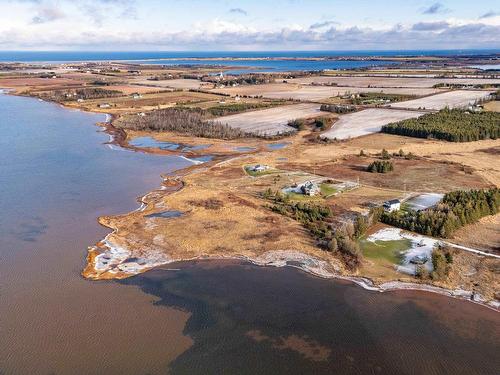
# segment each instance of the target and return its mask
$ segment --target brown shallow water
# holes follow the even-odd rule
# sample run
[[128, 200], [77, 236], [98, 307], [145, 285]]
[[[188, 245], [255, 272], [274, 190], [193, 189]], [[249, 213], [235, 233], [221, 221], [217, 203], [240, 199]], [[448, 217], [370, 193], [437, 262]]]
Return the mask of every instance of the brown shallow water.
[[0, 374], [61, 374], [156, 373], [164, 371], [170, 361], [190, 346], [192, 340], [181, 334], [189, 313], [153, 305], [155, 298], [142, 292], [137, 288], [119, 285], [113, 282], [90, 282], [81, 278], [80, 273], [85, 263], [86, 248], [104, 236], [108, 232], [97, 224], [96, 218], [102, 214], [124, 212], [137, 208], [136, 197], [160, 185], [160, 173], [189, 164], [177, 158], [152, 156], [122, 151], [114, 151], [102, 144], [109, 138], [92, 125], [103, 116], [65, 110], [58, 106], [29, 99], [0, 95], [1, 135], [0, 145]]
[[65, 110], [57, 106], [28, 99], [0, 95], [0, 357], [0, 374], [76, 374], [225, 373], [432, 374], [496, 374], [500, 364], [499, 314], [478, 305], [422, 292], [369, 292], [349, 283], [315, 278], [295, 269], [263, 268], [237, 262], [193, 262], [172, 265], [121, 281], [90, 282], [81, 278], [80, 273], [85, 263], [86, 247], [101, 239], [107, 232], [95, 222], [99, 215], [124, 212], [137, 208], [136, 197], [159, 185], [159, 174], [187, 165], [183, 159], [112, 150], [102, 144], [108, 138], [91, 125], [101, 116]]

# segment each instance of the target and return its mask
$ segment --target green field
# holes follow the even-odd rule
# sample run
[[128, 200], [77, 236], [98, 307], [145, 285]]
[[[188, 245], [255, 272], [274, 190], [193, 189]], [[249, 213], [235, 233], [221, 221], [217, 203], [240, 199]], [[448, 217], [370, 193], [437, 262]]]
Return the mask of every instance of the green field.
[[379, 262], [388, 262], [392, 264], [399, 264], [402, 257], [400, 252], [410, 249], [412, 244], [411, 240], [407, 239], [396, 240], [388, 241], [378, 241], [372, 242], [362, 238], [359, 242], [362, 251], [365, 257], [374, 261]]
[[327, 197], [337, 193], [338, 190], [336, 188], [329, 184], [324, 183], [320, 185], [320, 187], [322, 196]]
[[264, 171], [258, 172], [252, 171], [250, 166], [248, 166], [244, 168], [244, 169], [247, 174], [253, 177], [258, 177], [271, 174], [279, 173], [280, 171], [276, 169], [268, 169]]
[[287, 193], [287, 195], [291, 200], [302, 201], [308, 201], [317, 200], [322, 198], [320, 195], [312, 196], [302, 194], [300, 193], [291, 192]]

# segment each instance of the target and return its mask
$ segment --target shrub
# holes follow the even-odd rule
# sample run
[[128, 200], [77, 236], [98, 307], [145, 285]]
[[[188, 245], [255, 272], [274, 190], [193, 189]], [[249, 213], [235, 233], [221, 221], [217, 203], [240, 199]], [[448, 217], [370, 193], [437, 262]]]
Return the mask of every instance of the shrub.
[[367, 167], [367, 171], [374, 173], [387, 173], [393, 171], [394, 168], [392, 163], [389, 161], [374, 161]]
[[300, 119], [296, 119], [288, 122], [288, 126], [292, 127], [300, 131], [305, 129], [305, 124], [304, 120]]

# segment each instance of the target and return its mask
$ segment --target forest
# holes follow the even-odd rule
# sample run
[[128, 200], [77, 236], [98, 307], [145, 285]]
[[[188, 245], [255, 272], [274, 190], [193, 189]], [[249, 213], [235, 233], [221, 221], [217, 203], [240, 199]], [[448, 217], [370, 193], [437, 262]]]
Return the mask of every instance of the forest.
[[420, 117], [405, 120], [383, 126], [381, 131], [385, 133], [422, 138], [431, 138], [445, 140], [453, 142], [464, 142], [475, 141], [485, 139], [497, 139], [500, 135], [500, 113], [494, 112], [486, 112], [472, 113], [457, 109], [444, 109], [437, 113], [432, 113], [424, 115]]
[[256, 137], [241, 130], [232, 128], [225, 124], [204, 120], [204, 111], [199, 108], [167, 108], [148, 112], [146, 116], [129, 115], [121, 118], [118, 125], [126, 129], [137, 130], [145, 130], [162, 132], [169, 131], [200, 137], [210, 138], [229, 139]]
[[419, 211], [409, 210], [405, 210], [390, 212], [385, 212], [381, 215], [380, 220], [387, 224], [426, 235], [430, 236], [448, 238], [458, 229], [465, 225], [477, 222], [482, 217], [496, 214], [500, 206], [500, 188], [493, 188], [483, 190], [455, 191], [446, 194], [438, 205], [434, 207]]

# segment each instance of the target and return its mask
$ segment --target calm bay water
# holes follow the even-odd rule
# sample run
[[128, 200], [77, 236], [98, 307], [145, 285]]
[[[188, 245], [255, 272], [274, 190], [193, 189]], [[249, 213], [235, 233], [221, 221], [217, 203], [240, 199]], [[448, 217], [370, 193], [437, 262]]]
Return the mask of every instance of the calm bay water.
[[159, 269], [122, 281], [90, 282], [80, 277], [87, 248], [108, 233], [95, 222], [99, 215], [127, 212], [137, 207], [136, 197], [158, 186], [160, 174], [189, 165], [184, 159], [113, 150], [102, 144], [109, 138], [92, 124], [103, 120], [102, 116], [63, 109], [58, 105], [0, 94], [0, 374], [94, 374], [229, 373], [442, 374], [496, 374], [500, 364], [500, 318], [498, 313], [476, 305], [435, 295], [408, 292], [384, 293], [369, 292], [348, 283], [314, 278], [294, 269], [263, 268], [232, 262], [195, 262], [172, 265], [180, 270]]
[[[239, 68], [227, 70], [227, 74], [240, 74], [256, 72], [275, 72], [304, 70], [309, 71], [348, 69], [397, 64], [397, 61], [317, 60], [307, 60], [303, 58], [320, 57], [334, 57], [345, 56], [362, 57], [381, 56], [385, 57], [412, 56], [422, 56], [481, 55], [499, 53], [499, 49], [483, 50], [469, 50], [396, 50], [376, 51], [370, 50], [362, 51], [199, 51], [195, 52], [191, 51], [86, 51], [0, 51], [0, 62], [10, 62], [14, 61], [27, 62], [66, 62], [89, 61], [108, 61], [112, 60], [137, 62], [143, 64], [176, 65], [190, 65], [231, 66]], [[295, 58], [292, 60], [262, 60], [262, 58]], [[209, 60], [189, 60], [193, 58], [211, 59]], [[247, 60], [237, 60], [243, 58]]]
[[450, 50], [368, 50], [346, 51], [229, 51], [0, 51], [0, 61], [7, 62], [17, 61], [26, 62], [76, 61], [119, 60], [150, 60], [168, 58], [175, 58], [179, 59], [188, 58], [221, 58], [225, 57], [242, 58], [289, 57], [321, 57], [356, 56], [360, 57], [379, 56], [417, 56], [430, 55], [439, 56], [462, 55], [481, 55], [486, 54], [499, 53], [500, 49], [454, 49]]

